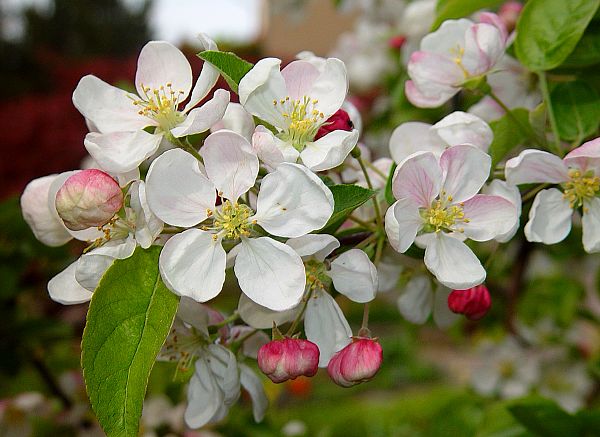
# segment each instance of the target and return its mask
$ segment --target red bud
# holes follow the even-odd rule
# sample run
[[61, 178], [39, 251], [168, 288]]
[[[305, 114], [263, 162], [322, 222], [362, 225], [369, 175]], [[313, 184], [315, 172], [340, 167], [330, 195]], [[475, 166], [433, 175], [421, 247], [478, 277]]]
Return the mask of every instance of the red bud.
[[313, 376], [317, 373], [320, 352], [317, 345], [307, 340], [289, 338], [285, 338], [280, 340], [274, 340], [262, 346], [258, 352], [258, 365], [261, 371], [271, 379], [274, 383], [280, 383], [290, 379], [294, 379], [300, 376]]
[[327, 119], [327, 120], [319, 129], [315, 137], [315, 141], [333, 131], [338, 130], [352, 131], [354, 127], [353, 123], [350, 118], [347, 112], [342, 109], [340, 109]]
[[400, 50], [402, 48], [406, 41], [406, 37], [402, 35], [398, 35], [391, 37], [388, 41], [388, 43], [389, 47], [396, 50]]
[[337, 384], [343, 387], [349, 387], [372, 379], [379, 369], [383, 360], [383, 352], [380, 344], [375, 340], [368, 338], [362, 338], [353, 338], [353, 342], [348, 345], [343, 349], [337, 352], [331, 359], [328, 365], [328, 372], [332, 380]]
[[478, 320], [485, 316], [491, 306], [491, 298], [488, 289], [484, 284], [464, 290], [453, 290], [448, 297], [448, 308], [455, 313], [464, 314], [469, 320]]

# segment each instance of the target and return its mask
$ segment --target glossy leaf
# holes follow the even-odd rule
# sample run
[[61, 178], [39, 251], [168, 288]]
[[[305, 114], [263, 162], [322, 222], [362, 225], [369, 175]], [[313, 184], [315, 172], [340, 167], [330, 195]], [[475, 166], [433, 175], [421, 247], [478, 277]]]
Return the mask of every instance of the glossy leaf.
[[329, 186], [334, 198], [334, 211], [329, 221], [319, 232], [322, 233], [332, 233], [339, 228], [349, 215], [357, 208], [366, 202], [375, 195], [375, 191], [351, 184], [341, 184]]
[[436, 6], [437, 16], [432, 26], [432, 30], [437, 29], [445, 20], [466, 17], [479, 10], [493, 8], [502, 4], [505, 0], [440, 0]]
[[[529, 115], [528, 111], [522, 108], [513, 109], [510, 114], [506, 114], [499, 119], [491, 122], [490, 125], [494, 134], [494, 139], [489, 149], [489, 153], [492, 158], [492, 168], [494, 168], [500, 161], [506, 157], [509, 152], [517, 146], [523, 143], [533, 132], [529, 123]], [[531, 132], [526, 132], [521, 125], [526, 127]], [[520, 120], [518, 124], [516, 120]]]
[[560, 83], [552, 90], [551, 99], [555, 113], [559, 134], [562, 139], [571, 141], [576, 140], [580, 141], [584, 138], [596, 131], [600, 122], [600, 106], [598, 102], [600, 98], [595, 90], [585, 82], [581, 81], [576, 81], [572, 82]]
[[239, 82], [254, 65], [240, 58], [231, 52], [212, 51], [208, 50], [199, 53], [198, 57], [211, 64], [217, 68], [232, 90], [237, 93]]

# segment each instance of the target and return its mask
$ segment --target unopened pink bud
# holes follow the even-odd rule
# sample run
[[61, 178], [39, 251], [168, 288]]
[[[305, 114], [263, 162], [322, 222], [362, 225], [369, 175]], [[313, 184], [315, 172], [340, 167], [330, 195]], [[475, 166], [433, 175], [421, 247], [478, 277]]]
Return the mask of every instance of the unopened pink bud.
[[508, 1], [501, 6], [498, 12], [498, 15], [503, 22], [509, 32], [513, 30], [516, 26], [518, 19], [523, 8], [523, 4], [519, 2], [515, 1]]
[[109, 174], [97, 169], [85, 169], [69, 177], [57, 193], [55, 201], [56, 210], [67, 228], [75, 231], [104, 225], [120, 210], [123, 204], [123, 194], [117, 182]]
[[365, 382], [373, 378], [378, 371], [383, 361], [383, 353], [381, 345], [375, 339], [358, 337], [353, 339], [353, 341], [343, 349], [337, 352], [331, 359], [328, 365], [328, 372], [333, 381], [337, 384], [343, 387], [348, 387]]
[[469, 320], [478, 320], [485, 316], [491, 306], [491, 298], [488, 289], [484, 284], [464, 290], [453, 290], [448, 296], [448, 308], [455, 313], [464, 314]]
[[319, 129], [315, 137], [315, 140], [320, 138], [335, 130], [353, 131], [354, 125], [348, 113], [342, 109], [340, 109], [327, 119], [327, 120]]
[[402, 35], [398, 35], [391, 37], [388, 41], [388, 43], [389, 47], [396, 50], [400, 50], [402, 48], [406, 41], [406, 37]]
[[317, 345], [307, 340], [289, 338], [285, 338], [280, 340], [274, 340], [262, 346], [258, 352], [258, 365], [261, 371], [271, 379], [275, 383], [281, 383], [287, 380], [296, 378], [299, 376], [313, 376], [317, 373], [320, 352]]

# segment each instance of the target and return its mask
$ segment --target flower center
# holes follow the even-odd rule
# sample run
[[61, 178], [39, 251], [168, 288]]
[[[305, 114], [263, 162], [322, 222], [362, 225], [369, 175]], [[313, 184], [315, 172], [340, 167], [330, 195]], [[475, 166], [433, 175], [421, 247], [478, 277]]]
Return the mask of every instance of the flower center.
[[178, 107], [181, 102], [180, 99], [186, 93], [182, 90], [176, 91], [172, 89], [172, 85], [170, 82], [163, 86], [152, 89], [142, 84], [143, 95], [140, 100], [133, 99], [133, 104], [140, 109], [137, 113], [157, 122], [161, 130], [167, 132], [179, 124], [184, 119], [184, 115], [178, 111]]
[[327, 268], [325, 263], [314, 260], [310, 260], [305, 263], [306, 281], [307, 286], [311, 289], [318, 289], [325, 290], [329, 289], [332, 281], [330, 277], [326, 274]]
[[[252, 226], [255, 222], [249, 220], [253, 213], [252, 209], [246, 205], [226, 200], [222, 205], [221, 209], [214, 212], [214, 215], [212, 230], [216, 231], [216, 234], [212, 237], [216, 239], [220, 236], [226, 239], [232, 240], [236, 240], [243, 236], [249, 236], [251, 231]], [[213, 214], [209, 209], [209, 215]]]
[[448, 196], [445, 201], [441, 199], [434, 200], [430, 208], [421, 211], [421, 216], [423, 217], [425, 224], [424, 228], [425, 232], [438, 232], [442, 231], [447, 232], [452, 232], [457, 231], [462, 233], [465, 230], [461, 227], [455, 228], [456, 225], [463, 223], [469, 223], [469, 219], [465, 217], [463, 209], [464, 204], [447, 204], [452, 201], [452, 196]]
[[464, 47], [457, 45], [456, 47], [450, 48], [450, 54], [453, 56], [452, 61], [461, 69], [463, 73], [465, 78], [469, 78], [470, 74], [463, 64], [463, 58], [465, 51]]
[[513, 362], [509, 360], [504, 360], [499, 363], [498, 369], [501, 376], [502, 377], [506, 379], [507, 378], [511, 378], [515, 373], [515, 366]]
[[86, 253], [94, 249], [102, 246], [113, 239], [126, 239], [131, 231], [135, 231], [135, 219], [132, 224], [129, 220], [125, 220], [117, 214], [104, 225], [97, 227], [98, 231], [102, 232], [104, 235], [92, 241], [88, 241], [89, 246], [85, 248], [83, 252]]
[[280, 135], [281, 139], [288, 141], [300, 152], [306, 147], [306, 143], [314, 140], [320, 126], [325, 120], [324, 114], [317, 109], [318, 100], [305, 96], [301, 99], [293, 100], [288, 96], [283, 99], [273, 101], [274, 106], [279, 107], [283, 117], [288, 121], [288, 127]]
[[186, 372], [191, 366], [196, 357], [199, 356], [202, 347], [208, 344], [208, 340], [192, 326], [188, 329], [181, 326], [173, 327], [166, 340], [161, 353], [166, 359], [173, 362], [177, 360], [177, 371]]
[[583, 206], [584, 201], [594, 198], [600, 189], [600, 176], [595, 176], [593, 171], [589, 171], [584, 174], [578, 169], [570, 169], [568, 172], [570, 180], [563, 184], [564, 193], [563, 197], [569, 201], [571, 208], [577, 208]]

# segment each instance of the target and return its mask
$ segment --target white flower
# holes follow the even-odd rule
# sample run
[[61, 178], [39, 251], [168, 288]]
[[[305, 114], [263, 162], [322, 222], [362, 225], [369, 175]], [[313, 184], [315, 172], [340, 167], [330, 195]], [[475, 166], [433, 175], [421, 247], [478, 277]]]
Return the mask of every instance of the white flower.
[[[294, 306], [301, 300], [306, 280], [301, 259], [291, 248], [269, 237], [259, 237], [254, 227], [258, 225], [270, 234], [285, 237], [298, 237], [325, 226], [333, 211], [333, 197], [330, 191], [316, 175], [301, 165], [285, 163], [262, 179], [255, 212], [250, 206], [240, 201], [240, 197], [254, 186], [260, 164], [246, 139], [232, 131], [220, 130], [207, 137], [201, 152], [204, 162], [205, 174], [193, 156], [179, 149], [167, 151], [152, 163], [147, 178], [149, 203], [153, 212], [166, 223], [176, 226], [193, 227], [210, 218], [212, 224], [189, 229], [170, 238], [163, 248], [159, 263], [164, 282], [175, 293], [202, 302], [212, 299], [221, 291], [225, 277], [226, 253], [223, 244], [240, 243], [235, 260], [235, 273], [242, 291], [255, 302], [274, 310], [285, 310]], [[214, 206], [217, 191], [223, 202], [219, 207]]]
[[277, 130], [277, 135], [259, 125], [253, 137], [253, 146], [261, 159], [269, 166], [274, 168], [282, 162], [301, 162], [313, 171], [327, 170], [341, 164], [358, 140], [358, 131], [335, 130], [316, 140], [315, 137], [320, 127], [338, 110], [342, 107], [348, 87], [345, 66], [339, 59], [328, 58], [321, 70], [310, 62], [301, 60], [293, 61], [280, 71], [281, 60], [273, 58], [267, 58], [259, 61], [241, 80], [239, 86], [240, 102], [247, 111], [270, 124]]
[[409, 281], [402, 292], [397, 301], [398, 308], [403, 317], [412, 323], [418, 324], [422, 324], [426, 322], [432, 312], [436, 325], [441, 328], [445, 328], [450, 326], [460, 318], [460, 315], [453, 313], [448, 307], [448, 296], [452, 290], [443, 286], [439, 286], [435, 292], [433, 291], [430, 278], [424, 276], [416, 276]]
[[[135, 83], [138, 96], [109, 85], [91, 74], [82, 78], [73, 94], [73, 103], [86, 119], [90, 121], [97, 132], [87, 133], [84, 144], [87, 150], [102, 169], [110, 173], [123, 173], [133, 170], [157, 151], [161, 142], [206, 131], [222, 117], [229, 101], [229, 92], [217, 89], [213, 98], [200, 107], [193, 109], [212, 89], [218, 78], [218, 71], [206, 62], [193, 89], [191, 67], [184, 55], [174, 45], [161, 41], [151, 41], [144, 46], [139, 56]], [[204, 49], [217, 50], [215, 43], [204, 35], [198, 35]], [[149, 127], [155, 128], [152, 134], [145, 130]], [[189, 96], [188, 104], [180, 108]]]

